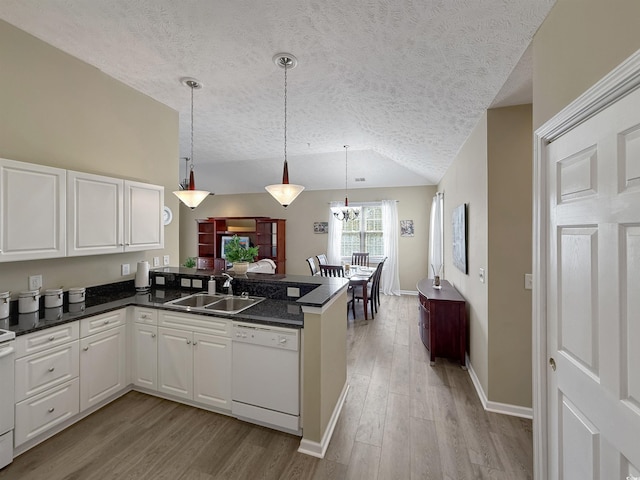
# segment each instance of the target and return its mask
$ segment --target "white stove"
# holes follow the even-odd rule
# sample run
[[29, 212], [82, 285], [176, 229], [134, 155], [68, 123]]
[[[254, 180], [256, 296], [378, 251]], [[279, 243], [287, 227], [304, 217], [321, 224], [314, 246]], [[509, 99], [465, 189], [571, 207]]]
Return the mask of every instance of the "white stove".
[[13, 456], [14, 403], [14, 363], [15, 353], [14, 346], [15, 332], [0, 329], [0, 469], [12, 462]]

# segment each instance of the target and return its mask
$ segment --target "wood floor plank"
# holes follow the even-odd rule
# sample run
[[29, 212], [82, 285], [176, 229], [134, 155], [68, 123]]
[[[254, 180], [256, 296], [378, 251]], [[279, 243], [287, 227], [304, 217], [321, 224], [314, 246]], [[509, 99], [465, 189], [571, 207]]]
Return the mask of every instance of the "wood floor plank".
[[324, 460], [297, 453], [300, 438], [217, 414], [137, 392], [130, 392], [64, 431], [16, 458], [12, 464], [0, 471], [0, 480], [106, 480], [110, 479], [161, 480], [276, 479], [343, 480], [349, 478], [376, 479], [463, 479], [516, 480], [532, 478], [532, 421], [484, 411], [468, 374], [454, 361], [438, 358], [435, 366], [430, 366], [428, 354], [417, 333], [417, 296], [384, 296], [375, 319], [364, 320], [361, 305], [356, 317], [347, 319], [347, 377], [350, 388]]

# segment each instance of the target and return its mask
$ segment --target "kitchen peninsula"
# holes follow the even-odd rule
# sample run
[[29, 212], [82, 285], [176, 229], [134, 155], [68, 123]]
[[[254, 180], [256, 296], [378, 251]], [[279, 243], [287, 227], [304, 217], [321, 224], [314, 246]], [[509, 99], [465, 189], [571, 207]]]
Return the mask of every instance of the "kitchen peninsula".
[[[65, 311], [56, 319], [47, 318], [42, 308], [39, 317], [28, 324], [13, 314], [1, 327], [15, 331], [19, 341], [22, 336], [43, 337], [46, 330], [87, 322], [102, 326], [102, 315], [124, 315], [120, 328], [132, 339], [134, 329], [151, 316], [177, 318], [195, 318], [199, 324], [216, 323], [229, 325], [241, 323], [299, 330], [300, 337], [300, 429], [302, 436], [299, 452], [319, 457], [324, 455], [347, 392], [346, 373], [346, 324], [345, 317], [347, 281], [343, 279], [286, 275], [250, 274], [234, 277], [232, 283], [236, 295], [246, 292], [252, 296], [265, 297], [265, 300], [237, 314], [178, 313], [168, 302], [203, 290], [212, 274], [217, 280], [217, 291], [222, 295], [224, 278], [219, 272], [180, 268], [165, 268], [151, 271], [152, 286], [148, 292], [136, 293], [132, 281], [87, 289], [87, 298], [83, 311], [69, 312], [65, 301]], [[21, 453], [132, 389], [181, 401], [177, 398], [140, 387], [135, 381], [135, 369], [131, 365], [141, 354], [135, 351], [135, 342], [127, 339], [126, 360], [122, 362], [126, 366], [127, 380], [122, 388], [94, 406], [68, 418], [15, 449], [15, 454]], [[233, 415], [229, 408], [200, 404], [196, 398], [185, 403], [229, 415]], [[198, 328], [194, 326], [194, 345]], [[156, 361], [154, 354], [145, 360]], [[231, 338], [230, 327], [226, 335]], [[83, 338], [80, 332], [81, 348]], [[82, 391], [82, 371], [80, 381]]]

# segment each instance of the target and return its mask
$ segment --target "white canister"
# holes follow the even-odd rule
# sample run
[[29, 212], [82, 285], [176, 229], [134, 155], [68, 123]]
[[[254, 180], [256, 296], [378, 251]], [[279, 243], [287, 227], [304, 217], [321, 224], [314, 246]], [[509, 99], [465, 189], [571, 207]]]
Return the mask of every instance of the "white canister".
[[76, 303], [70, 303], [68, 307], [68, 311], [72, 314], [76, 314], [83, 313], [85, 309], [85, 302], [78, 302]]
[[83, 287], [79, 287], [77, 288], [70, 288], [69, 291], [69, 303], [71, 304], [84, 302], [85, 300], [85, 288]]
[[10, 297], [10, 292], [0, 292], [0, 319], [2, 319], [8, 317], [10, 312], [9, 313]]
[[45, 308], [45, 321], [56, 321], [61, 319], [63, 315], [63, 309], [62, 305], [57, 307], [49, 308]]
[[24, 330], [35, 328], [38, 323], [39, 317], [39, 311], [27, 313], [19, 313], [18, 318], [18, 323], [20, 328]]
[[63, 302], [63, 289], [47, 289], [44, 293], [44, 304], [45, 308], [53, 308], [62, 306]]
[[19, 314], [30, 313], [39, 311], [39, 303], [40, 295], [39, 290], [32, 290], [30, 291], [24, 291], [20, 292], [19, 297], [19, 303], [18, 308]]

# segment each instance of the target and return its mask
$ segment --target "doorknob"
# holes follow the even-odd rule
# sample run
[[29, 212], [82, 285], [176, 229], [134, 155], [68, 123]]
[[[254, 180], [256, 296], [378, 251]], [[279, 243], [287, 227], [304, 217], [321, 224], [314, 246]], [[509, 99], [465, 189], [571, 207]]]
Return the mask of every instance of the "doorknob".
[[554, 358], [551, 357], [549, 360], [549, 364], [554, 372], [555, 370], [556, 372], [556, 363], [554, 359]]

